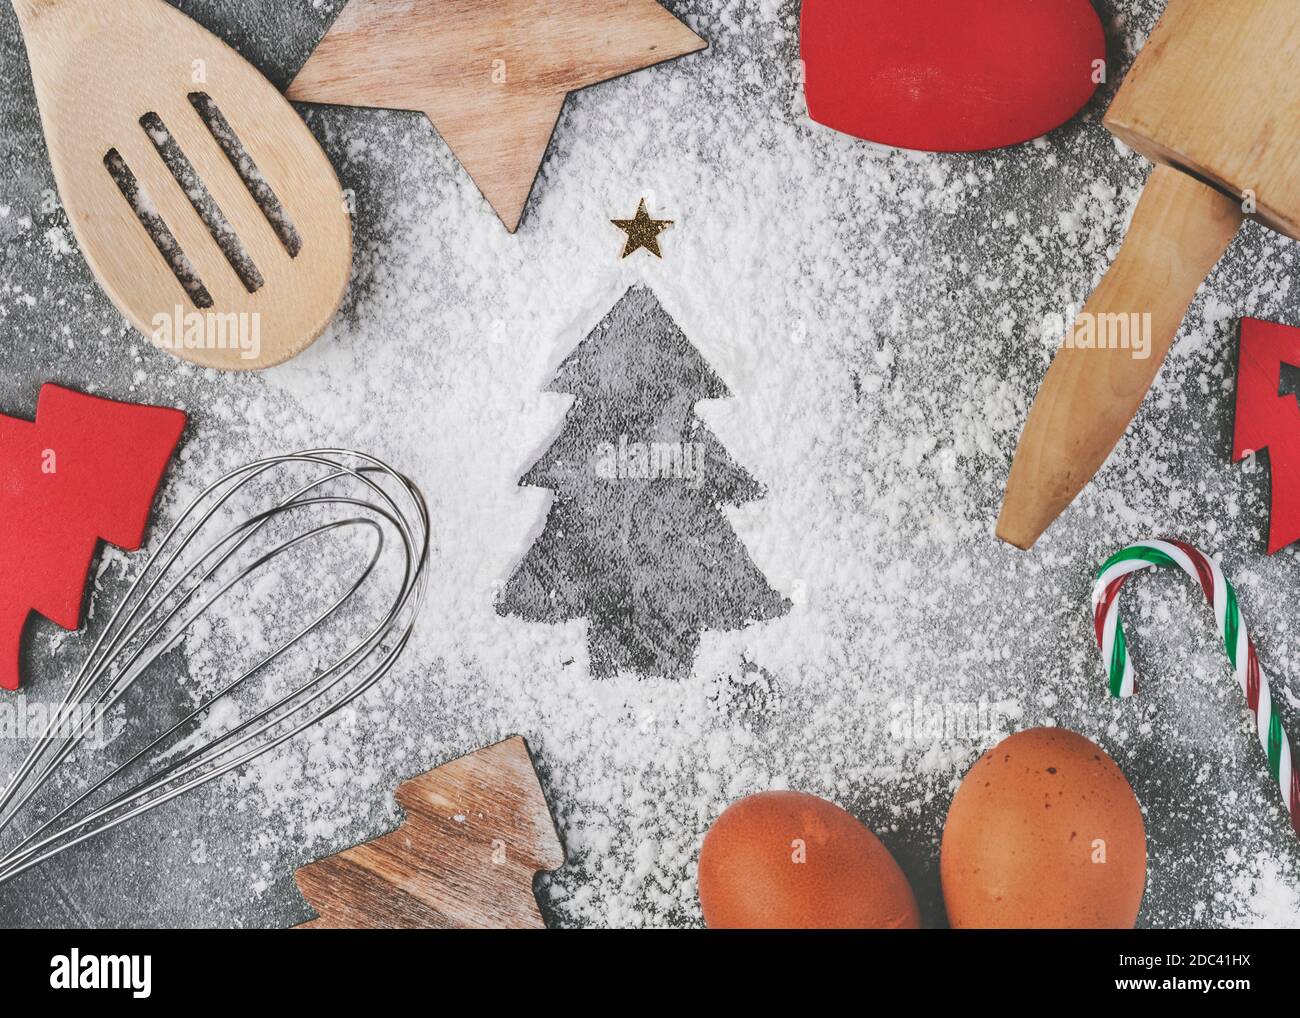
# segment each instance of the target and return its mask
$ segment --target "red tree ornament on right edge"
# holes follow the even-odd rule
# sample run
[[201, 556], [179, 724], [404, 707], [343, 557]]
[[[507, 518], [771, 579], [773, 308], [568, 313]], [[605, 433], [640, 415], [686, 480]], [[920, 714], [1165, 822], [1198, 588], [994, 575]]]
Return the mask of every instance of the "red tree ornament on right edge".
[[140, 548], [157, 489], [186, 424], [186, 414], [173, 409], [116, 402], [45, 384], [39, 395], [35, 422], [0, 416], [0, 688], [14, 690], [19, 686], [19, 647], [25, 623], [34, 610], [69, 631], [79, 628], [86, 578], [101, 539], [130, 551]]
[[1238, 462], [1255, 453], [1268, 450], [1271, 476], [1271, 518], [1268, 549], [1270, 555], [1300, 539], [1300, 405], [1295, 394], [1280, 394], [1282, 363], [1300, 366], [1300, 329], [1245, 317], [1241, 324], [1239, 367], [1233, 461]]

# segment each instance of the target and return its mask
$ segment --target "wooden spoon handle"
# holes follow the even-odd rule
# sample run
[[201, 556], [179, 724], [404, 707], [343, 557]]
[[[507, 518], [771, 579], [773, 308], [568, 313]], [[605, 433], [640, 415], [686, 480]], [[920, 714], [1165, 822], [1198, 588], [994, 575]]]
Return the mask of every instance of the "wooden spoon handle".
[[1150, 176], [1125, 241], [1115, 261], [1067, 335], [1048, 372], [1031, 409], [1012, 465], [996, 533], [1002, 540], [1028, 550], [1098, 470], [1123, 435], [1153, 381], [1198, 288], [1230, 244], [1244, 218], [1239, 202], [1173, 167], [1157, 166]]

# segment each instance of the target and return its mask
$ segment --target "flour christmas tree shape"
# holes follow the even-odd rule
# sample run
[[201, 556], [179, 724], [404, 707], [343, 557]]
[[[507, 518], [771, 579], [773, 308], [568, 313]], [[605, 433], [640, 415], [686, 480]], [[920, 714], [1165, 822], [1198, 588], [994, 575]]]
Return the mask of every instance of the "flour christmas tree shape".
[[1234, 434], [1234, 463], [1267, 449], [1271, 476], [1271, 514], [1268, 553], [1273, 554], [1300, 539], [1300, 405], [1295, 394], [1281, 394], [1282, 364], [1300, 366], [1300, 329], [1246, 317], [1241, 324], [1238, 385]]
[[48, 384], [41, 388], [35, 422], [0, 416], [0, 616], [0, 688], [15, 690], [19, 685], [19, 655], [22, 632], [30, 614], [35, 611], [67, 630], [78, 629], [88, 573], [100, 539], [129, 551], [140, 548], [156, 492], [185, 425], [186, 414], [172, 409], [114, 402]]
[[703, 630], [734, 630], [787, 613], [791, 603], [772, 588], [750, 558], [721, 509], [759, 499], [764, 489], [730, 457], [693, 410], [697, 400], [727, 398], [732, 394], [678, 328], [649, 289], [633, 287], [560, 366], [547, 391], [575, 394], [575, 401], [555, 442], [520, 480], [523, 485], [548, 488], [556, 493], [544, 528], [497, 598], [498, 613], [551, 624], [586, 618], [591, 675], [602, 678], [628, 671], [643, 676], [688, 677]]

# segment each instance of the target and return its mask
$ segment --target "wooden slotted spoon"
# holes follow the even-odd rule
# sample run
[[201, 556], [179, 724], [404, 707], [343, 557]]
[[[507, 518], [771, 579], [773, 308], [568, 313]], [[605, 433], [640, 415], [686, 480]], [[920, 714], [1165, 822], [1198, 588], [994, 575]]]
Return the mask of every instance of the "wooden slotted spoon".
[[265, 78], [222, 41], [161, 0], [13, 0], [28, 50], [35, 89], [56, 182], [81, 251], [107, 294], [135, 327], [171, 353], [206, 367], [231, 370], [263, 369], [296, 355], [317, 339], [341, 304], [351, 267], [351, 225], [340, 186], [328, 159], [296, 112]]

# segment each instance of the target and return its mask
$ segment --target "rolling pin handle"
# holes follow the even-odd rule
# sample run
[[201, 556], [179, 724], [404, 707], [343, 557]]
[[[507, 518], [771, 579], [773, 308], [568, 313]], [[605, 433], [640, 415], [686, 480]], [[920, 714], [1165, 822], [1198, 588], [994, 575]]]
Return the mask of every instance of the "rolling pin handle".
[[1034, 400], [1012, 464], [996, 532], [1000, 539], [1028, 550], [1097, 472], [1122, 437], [1155, 378], [1199, 286], [1214, 267], [1240, 228], [1244, 216], [1240, 201], [1172, 167], [1160, 165], [1151, 174], [1118, 257], [1067, 334]]

